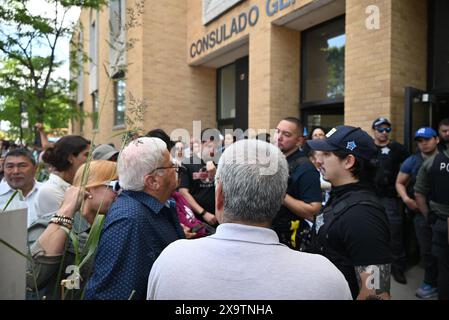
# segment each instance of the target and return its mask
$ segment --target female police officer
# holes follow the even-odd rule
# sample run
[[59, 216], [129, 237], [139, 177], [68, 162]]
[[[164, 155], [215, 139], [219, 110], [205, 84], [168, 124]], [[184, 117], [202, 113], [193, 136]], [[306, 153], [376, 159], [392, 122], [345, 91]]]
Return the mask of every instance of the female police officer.
[[371, 161], [376, 155], [376, 148], [372, 138], [364, 131], [359, 128], [348, 126], [337, 126], [328, 133], [326, 140], [313, 140], [307, 142], [311, 149], [317, 150], [317, 161], [320, 165], [324, 176], [332, 185], [331, 197], [316, 219], [312, 240], [314, 251], [325, 256], [336, 265], [344, 275], [350, 286], [353, 298], [362, 299], [390, 299], [390, 268], [391, 260], [389, 223], [385, 211], [371, 189], [370, 185], [375, 173], [375, 166]]

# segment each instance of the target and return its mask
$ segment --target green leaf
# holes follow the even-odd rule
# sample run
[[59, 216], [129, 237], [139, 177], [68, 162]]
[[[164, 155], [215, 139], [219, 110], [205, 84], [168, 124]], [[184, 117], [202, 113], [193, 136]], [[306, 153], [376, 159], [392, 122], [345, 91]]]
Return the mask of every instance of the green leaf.
[[7, 208], [14, 198], [19, 192], [17, 189], [12, 195], [6, 204], [2, 211], [4, 212]]
[[96, 252], [100, 237], [105, 217], [105, 215], [99, 214], [97, 214], [91, 227], [87, 241], [84, 249], [83, 252], [84, 257], [82, 261], [79, 265], [80, 269], [95, 253]]
[[32, 262], [32, 261], [28, 255], [23, 253], [18, 249], [16, 248], [12, 245], [6, 241], [0, 238], [0, 243], [4, 245], [12, 250], [18, 254], [25, 258], [29, 261]]
[[75, 265], [79, 265], [80, 260], [79, 253], [79, 243], [77, 235], [66, 227], [61, 226], [61, 230], [62, 228], [67, 234], [72, 242], [74, 248], [75, 254]]

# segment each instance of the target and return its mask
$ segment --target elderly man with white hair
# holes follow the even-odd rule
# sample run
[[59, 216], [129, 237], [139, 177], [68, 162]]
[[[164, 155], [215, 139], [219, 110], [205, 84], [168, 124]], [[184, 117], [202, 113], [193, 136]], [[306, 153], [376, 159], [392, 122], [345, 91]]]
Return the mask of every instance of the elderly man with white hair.
[[288, 165], [284, 156], [278, 148], [265, 142], [256, 140], [241, 140], [228, 147], [220, 158], [216, 175], [216, 189], [215, 193], [216, 215], [220, 223], [215, 234], [208, 237], [194, 240], [179, 240], [169, 245], [161, 254], [154, 264], [149, 277], [147, 299], [188, 299], [203, 300], [208, 299], [241, 300], [294, 299], [352, 299], [349, 287], [342, 273], [326, 257], [296, 251], [279, 242], [277, 234], [269, 228], [281, 205], [287, 189]]
[[92, 276], [87, 285], [86, 299], [144, 299], [148, 276], [153, 263], [165, 247], [177, 239], [184, 238], [184, 233], [179, 222], [175, 207], [169, 205], [168, 199], [177, 186], [177, 177], [178, 167], [171, 157], [164, 142], [157, 138], [145, 138], [137, 138], [124, 148], [118, 159], [117, 167], [120, 184], [123, 190], [110, 208], [105, 219], [96, 257]]

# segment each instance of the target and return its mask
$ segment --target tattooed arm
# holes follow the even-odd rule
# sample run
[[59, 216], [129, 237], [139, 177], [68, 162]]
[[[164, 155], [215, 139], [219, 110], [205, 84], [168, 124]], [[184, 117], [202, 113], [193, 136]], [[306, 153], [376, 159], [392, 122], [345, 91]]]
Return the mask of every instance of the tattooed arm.
[[391, 264], [381, 264], [383, 265], [357, 266], [356, 265], [355, 269], [360, 291], [357, 297], [357, 300], [390, 300], [390, 278]]

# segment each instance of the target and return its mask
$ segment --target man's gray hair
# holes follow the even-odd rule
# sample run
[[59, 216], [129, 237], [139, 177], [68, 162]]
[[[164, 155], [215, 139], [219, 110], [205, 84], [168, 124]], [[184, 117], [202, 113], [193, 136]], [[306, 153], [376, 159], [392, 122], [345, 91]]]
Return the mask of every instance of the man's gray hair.
[[118, 157], [117, 168], [120, 184], [121, 187], [126, 190], [141, 191], [144, 189], [144, 176], [157, 168], [163, 166], [164, 160], [164, 151], [167, 151], [167, 147], [165, 142], [158, 138], [143, 137], [130, 142], [122, 151]]
[[289, 174], [287, 161], [281, 151], [276, 147], [263, 141], [257, 140], [240, 140], [227, 148], [224, 152], [219, 161], [216, 176], [216, 183], [222, 183], [222, 187], [224, 198], [224, 209], [223, 218], [224, 222], [240, 221], [255, 222], [271, 222], [279, 211], [286, 192]]

